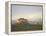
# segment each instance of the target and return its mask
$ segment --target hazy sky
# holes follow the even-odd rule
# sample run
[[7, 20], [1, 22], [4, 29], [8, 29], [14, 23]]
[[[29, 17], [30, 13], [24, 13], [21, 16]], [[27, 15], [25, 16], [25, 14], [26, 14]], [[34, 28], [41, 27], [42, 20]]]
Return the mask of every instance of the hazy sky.
[[20, 18], [24, 18], [34, 20], [43, 18], [42, 17], [42, 7], [40, 6], [28, 6], [16, 5], [12, 5], [12, 20], [15, 20]]

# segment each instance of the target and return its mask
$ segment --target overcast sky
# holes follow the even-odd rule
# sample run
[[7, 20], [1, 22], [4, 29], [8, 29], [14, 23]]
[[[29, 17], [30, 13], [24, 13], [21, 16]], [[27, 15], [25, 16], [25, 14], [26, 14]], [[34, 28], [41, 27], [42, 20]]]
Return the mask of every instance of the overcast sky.
[[12, 20], [15, 20], [20, 18], [24, 18], [34, 20], [43, 18], [42, 17], [42, 7], [40, 6], [26, 6], [16, 5], [12, 5]]

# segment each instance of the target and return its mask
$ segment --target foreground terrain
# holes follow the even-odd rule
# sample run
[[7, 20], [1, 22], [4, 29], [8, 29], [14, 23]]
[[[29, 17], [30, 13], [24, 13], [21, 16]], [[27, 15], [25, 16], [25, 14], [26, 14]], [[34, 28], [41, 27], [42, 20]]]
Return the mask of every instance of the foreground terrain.
[[43, 28], [42, 29], [42, 24], [17, 24], [13, 25], [12, 23], [11, 28], [11, 30], [12, 32], [17, 31], [29, 31], [38, 30], [42, 30]]

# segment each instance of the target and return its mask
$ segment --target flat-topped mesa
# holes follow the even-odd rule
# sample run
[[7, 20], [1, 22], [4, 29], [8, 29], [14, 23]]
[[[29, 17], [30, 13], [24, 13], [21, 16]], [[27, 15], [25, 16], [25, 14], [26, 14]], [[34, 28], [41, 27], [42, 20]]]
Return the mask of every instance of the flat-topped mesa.
[[28, 22], [28, 20], [23, 18], [21, 18], [17, 20], [16, 24], [27, 24]]

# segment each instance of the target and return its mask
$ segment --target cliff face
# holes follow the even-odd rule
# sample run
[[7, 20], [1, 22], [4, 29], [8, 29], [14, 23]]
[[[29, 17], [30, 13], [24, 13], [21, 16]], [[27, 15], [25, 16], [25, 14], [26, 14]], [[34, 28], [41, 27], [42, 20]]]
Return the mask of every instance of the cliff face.
[[21, 18], [17, 20], [16, 24], [27, 24], [28, 22], [28, 20], [23, 18]]

